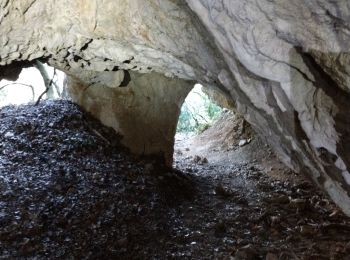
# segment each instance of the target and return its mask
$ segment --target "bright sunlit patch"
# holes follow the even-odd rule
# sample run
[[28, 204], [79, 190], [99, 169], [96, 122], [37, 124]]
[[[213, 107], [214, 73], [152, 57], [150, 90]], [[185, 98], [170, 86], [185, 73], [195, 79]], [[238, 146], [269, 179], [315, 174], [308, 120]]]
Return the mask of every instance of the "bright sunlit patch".
[[213, 122], [222, 112], [222, 108], [215, 104], [202, 90], [203, 85], [196, 84], [192, 90], [187, 97], [182, 107], [177, 127], [177, 132], [201, 132], [210, 126]]
[[[39, 71], [34, 67], [23, 69], [17, 81], [14, 82], [5, 80], [0, 81], [0, 107], [8, 105], [18, 105], [36, 101], [39, 97], [45, 90], [45, 87], [43, 79]], [[55, 83], [62, 89], [65, 75], [63, 72], [56, 70]], [[54, 74], [54, 68], [50, 67], [45, 64], [45, 67], [50, 78], [52, 78]], [[54, 97], [58, 97], [57, 91], [54, 91]]]

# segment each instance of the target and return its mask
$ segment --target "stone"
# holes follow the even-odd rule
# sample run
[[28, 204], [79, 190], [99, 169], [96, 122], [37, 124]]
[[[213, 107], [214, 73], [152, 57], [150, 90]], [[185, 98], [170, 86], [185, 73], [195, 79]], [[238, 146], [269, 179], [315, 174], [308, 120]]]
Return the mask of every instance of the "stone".
[[200, 163], [202, 159], [200, 156], [196, 155], [195, 155], [193, 159], [193, 162], [196, 163]]
[[4, 136], [6, 138], [13, 138], [14, 137], [14, 133], [10, 132], [6, 132]]
[[205, 157], [203, 158], [202, 158], [200, 162], [202, 163], [200, 164], [208, 164], [209, 162], [207, 158]]
[[[107, 126], [114, 128], [116, 132], [123, 136], [122, 143], [129, 148], [134, 153], [144, 155], [157, 155], [165, 160], [168, 165], [172, 164], [174, 148], [174, 138], [176, 130], [177, 120], [180, 112], [181, 106], [192, 87], [191, 82], [178, 79], [169, 79], [159, 74], [154, 73], [148, 74], [142, 74], [130, 72], [131, 79], [127, 87], [120, 88], [114, 87], [115, 81], [109, 79], [114, 77], [104, 77], [104, 81], [100, 81], [94, 85], [87, 88], [86, 87], [92, 79], [96, 78], [98, 74], [90, 72], [86, 74], [82, 73], [77, 77], [70, 77], [69, 93], [74, 101], [82, 106]], [[108, 73], [113, 74], [116, 72], [109, 72]]]
[[248, 145], [248, 140], [247, 139], [243, 139], [239, 141], [239, 147], [242, 147], [246, 145], [247, 143]]
[[[297, 172], [304, 172], [339, 205], [346, 214], [350, 216], [350, 118], [348, 114], [350, 106], [350, 46], [349, 23], [350, 7], [347, 1], [307, 0], [218, 1], [204, 0], [129, 0], [84, 1], [23, 0], [0, 2], [0, 67], [0, 78], [16, 79], [22, 68], [29, 66], [37, 59], [45, 61], [68, 74], [71, 80], [69, 84], [74, 100], [91, 112], [104, 123], [111, 126], [124, 136], [124, 143], [136, 154], [161, 154], [170, 165], [171, 161], [174, 127], [181, 102], [192, 84], [197, 81], [210, 89], [220, 91], [270, 145], [285, 164]], [[127, 92], [127, 98], [120, 97], [123, 91]], [[146, 107], [148, 97], [153, 98]], [[147, 123], [146, 117], [151, 117]]]
[[256, 249], [251, 245], [249, 244], [237, 250], [235, 254], [235, 260], [250, 260], [259, 259], [259, 257], [256, 251]]

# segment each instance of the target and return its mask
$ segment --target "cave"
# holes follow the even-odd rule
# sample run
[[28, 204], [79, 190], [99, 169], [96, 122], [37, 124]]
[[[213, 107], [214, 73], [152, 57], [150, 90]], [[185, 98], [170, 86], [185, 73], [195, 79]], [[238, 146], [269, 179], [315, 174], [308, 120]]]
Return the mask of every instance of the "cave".
[[41, 99], [58, 99], [67, 98], [66, 87], [65, 88], [66, 78], [65, 73], [45, 64], [36, 62], [38, 63], [26, 68], [22, 68], [18, 77], [0, 80], [0, 107], [8, 105], [19, 105], [29, 103], [40, 102]]
[[[165, 258], [206, 259], [347, 259], [350, 254], [350, 183], [349, 118], [350, 82], [349, 56], [350, 5], [345, 1], [282, 1], [136, 0], [75, 1], [29, 0], [13, 1], [1, 0], [0, 5], [0, 80], [16, 81], [24, 69], [45, 64], [64, 74], [64, 99], [46, 100], [54, 84], [54, 78], [42, 75], [46, 91], [42, 96], [32, 98], [31, 103], [17, 106], [6, 106], [0, 109], [0, 258], [70, 258], [161, 259]], [[201, 84], [211, 100], [225, 109], [213, 125], [188, 142], [178, 142], [175, 137], [182, 106], [195, 84]]]

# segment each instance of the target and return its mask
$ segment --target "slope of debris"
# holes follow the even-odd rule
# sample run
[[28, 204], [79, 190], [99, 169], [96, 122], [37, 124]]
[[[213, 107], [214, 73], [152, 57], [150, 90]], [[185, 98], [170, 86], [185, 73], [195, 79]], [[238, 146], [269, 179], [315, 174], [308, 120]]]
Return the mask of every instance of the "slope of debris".
[[106, 256], [110, 257], [131, 258], [146, 255], [158, 255], [158, 240], [165, 236], [172, 216], [171, 206], [191, 195], [190, 182], [179, 173], [168, 170], [156, 161], [133, 158], [119, 144], [119, 138], [112, 130], [101, 125], [74, 105], [66, 101], [43, 102], [38, 106], [4, 107], [0, 112], [0, 258], [32, 256], [68, 258], [73, 257], [97, 258]]
[[350, 221], [326, 198], [307, 182], [295, 183], [274, 180], [262, 173], [257, 165], [248, 162], [230, 165], [217, 165], [202, 161], [198, 163], [188, 158], [178, 158], [178, 168], [183, 171], [165, 168], [161, 162], [151, 158], [139, 158], [131, 155], [119, 143], [120, 138], [110, 129], [102, 125], [68, 101], [45, 101], [38, 106], [28, 105], [17, 107], [10, 106], [0, 109], [0, 258], [20, 258], [149, 259], [344, 259], [350, 254]]

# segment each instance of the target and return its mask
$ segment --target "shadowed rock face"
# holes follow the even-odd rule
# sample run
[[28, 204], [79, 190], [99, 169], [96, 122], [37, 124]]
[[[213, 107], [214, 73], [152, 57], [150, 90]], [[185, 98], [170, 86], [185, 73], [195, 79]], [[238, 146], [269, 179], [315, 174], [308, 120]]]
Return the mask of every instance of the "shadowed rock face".
[[[94, 114], [123, 133], [127, 141], [129, 131], [122, 131], [120, 125], [124, 113], [123, 98], [114, 107], [112, 95], [108, 94], [108, 105], [104, 105], [106, 93], [128, 91], [117, 87], [131, 84], [140, 103], [144, 104], [141, 93], [152, 93], [152, 102], [142, 108], [150, 111], [156, 122], [163, 122], [161, 114], [176, 114], [193, 81], [200, 82], [206, 86], [219, 89], [235, 102], [237, 108], [255, 128], [271, 145], [287, 165], [297, 171], [305, 171], [350, 216], [350, 176], [348, 169], [350, 165], [349, 136], [350, 77], [349, 56], [350, 3], [346, 1], [308, 0], [253, 1], [225, 0], [212, 1], [206, 0], [152, 0], [58, 1], [36, 0], [0, 1], [0, 65], [13, 73], [26, 62], [40, 58], [71, 75], [71, 91], [75, 100], [93, 112], [89, 98], [93, 95], [93, 103], [104, 111]], [[174, 132], [176, 116], [159, 126], [170, 135]], [[170, 142], [160, 149], [168, 158], [172, 150]], [[142, 125], [138, 116], [124, 124]], [[147, 81], [152, 87], [139, 89]], [[161, 106], [158, 111], [148, 108], [156, 105]], [[159, 150], [150, 148], [149, 153]], [[139, 147], [144, 140], [136, 142]], [[171, 85], [176, 87], [166, 89]], [[107, 120], [105, 114], [110, 114]]]
[[[181, 110], [181, 106], [193, 85], [191, 81], [185, 81], [177, 78], [171, 79], [156, 73], [142, 74], [131, 72], [129, 76], [131, 81], [124, 86], [120, 80], [118, 84], [118, 72], [85, 72], [74, 78], [72, 76], [69, 81], [70, 89], [70, 93], [74, 101], [82, 106], [88, 111], [101, 120], [103, 124], [114, 128], [119, 134], [123, 136], [122, 142], [125, 146], [129, 147], [132, 152], [137, 154], [154, 155], [165, 158], [167, 165], [172, 165], [173, 156], [174, 138], [176, 131], [177, 121]], [[95, 79], [92, 85], [91, 79]]]

